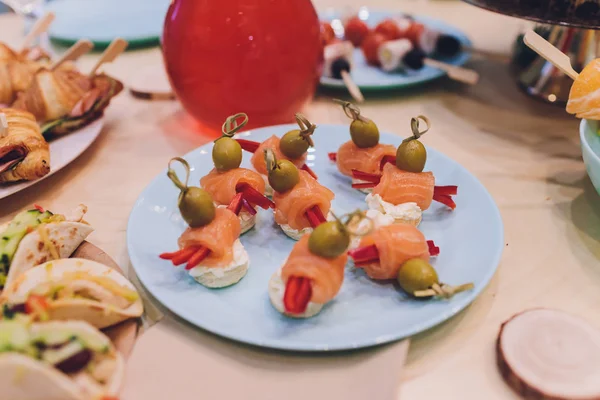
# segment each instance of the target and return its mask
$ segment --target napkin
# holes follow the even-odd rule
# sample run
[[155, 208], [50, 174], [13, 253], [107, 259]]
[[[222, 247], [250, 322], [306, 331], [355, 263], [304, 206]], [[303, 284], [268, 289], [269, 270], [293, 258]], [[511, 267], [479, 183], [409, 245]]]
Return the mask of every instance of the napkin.
[[307, 354], [278, 352], [239, 344], [213, 335], [189, 325], [168, 313], [162, 321], [146, 331], [139, 339], [128, 363], [127, 377], [121, 400], [155, 400], [173, 399], [182, 400], [213, 399], [274, 400], [315, 400], [326, 399], [363, 400], [367, 399], [388, 400], [398, 399], [398, 387], [409, 344], [407, 340], [390, 345], [346, 353]]

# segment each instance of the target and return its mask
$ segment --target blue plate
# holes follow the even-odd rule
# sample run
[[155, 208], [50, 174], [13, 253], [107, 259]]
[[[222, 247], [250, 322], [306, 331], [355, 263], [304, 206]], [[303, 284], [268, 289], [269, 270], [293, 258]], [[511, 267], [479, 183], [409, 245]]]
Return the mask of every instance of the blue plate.
[[[445, 76], [445, 72], [429, 66], [414, 72], [398, 72], [388, 73], [379, 68], [368, 65], [361, 50], [354, 49], [354, 63], [351, 74], [353, 80], [361, 90], [379, 90], [403, 88], [425, 83]], [[470, 46], [471, 42], [463, 32], [441, 21], [424, 17], [415, 17], [416, 20], [430, 27], [454, 36], [465, 46]], [[384, 19], [400, 14], [383, 11], [363, 11], [366, 23], [373, 28]], [[462, 66], [470, 59], [470, 54], [463, 52], [451, 58], [436, 58], [439, 60], [453, 65]], [[320, 80], [321, 85], [326, 87], [345, 88], [344, 81], [323, 76]], [[320, 15], [321, 20], [329, 21], [340, 18], [341, 14], [336, 12], [329, 12]]]
[[170, 4], [170, 0], [55, 0], [47, 4], [45, 10], [55, 12], [56, 19], [49, 28], [49, 38], [69, 46], [80, 39], [90, 39], [98, 49], [108, 46], [115, 38], [120, 37], [128, 41], [131, 47], [138, 47], [158, 44], [167, 10]]
[[[301, 320], [287, 318], [275, 310], [268, 299], [267, 284], [270, 277], [282, 264], [296, 242], [286, 237], [274, 223], [272, 213], [261, 210], [256, 227], [240, 238], [252, 260], [248, 274], [237, 284], [229, 288], [214, 290], [208, 289], [195, 282], [183, 268], [174, 268], [172, 264], [157, 257], [160, 253], [177, 249], [177, 239], [186, 227], [177, 209], [178, 192], [163, 170], [138, 197], [130, 216], [127, 232], [128, 251], [135, 271], [146, 288], [171, 311], [197, 326], [224, 337], [262, 347], [301, 351], [325, 351], [355, 349], [381, 344], [419, 333], [453, 316], [474, 300], [493, 276], [503, 249], [503, 227], [499, 212], [492, 198], [480, 182], [460, 165], [433, 149], [428, 149], [427, 170], [435, 171], [438, 185], [458, 185], [457, 208], [453, 213], [437, 203], [426, 211], [420, 229], [441, 248], [441, 254], [433, 261], [442, 282], [451, 284], [474, 282], [475, 290], [458, 294], [450, 300], [415, 300], [402, 293], [394, 283], [377, 283], [368, 279], [362, 271], [348, 267], [343, 286], [338, 296], [313, 318]], [[318, 174], [320, 182], [336, 193], [332, 208], [338, 215], [365, 207], [365, 195], [351, 188], [349, 179], [340, 175], [326, 154], [335, 151], [349, 138], [348, 127], [339, 125], [320, 125], [314, 136], [316, 147], [308, 156], [308, 164]], [[193, 167], [190, 182], [196, 185], [212, 168], [211, 143], [188, 153], [185, 157]], [[290, 124], [253, 130], [242, 134], [253, 140], [262, 141], [274, 134], [281, 135], [295, 127]], [[401, 137], [382, 133], [381, 141], [399, 145]], [[249, 156], [247, 152], [242, 166], [250, 168]]]

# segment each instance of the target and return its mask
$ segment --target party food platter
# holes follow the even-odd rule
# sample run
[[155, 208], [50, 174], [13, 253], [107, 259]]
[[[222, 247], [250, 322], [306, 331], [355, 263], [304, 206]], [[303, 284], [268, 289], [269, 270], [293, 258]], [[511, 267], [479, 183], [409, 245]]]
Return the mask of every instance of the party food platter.
[[125, 360], [132, 351], [138, 332], [139, 319], [143, 313], [142, 300], [134, 285], [125, 278], [118, 266], [107, 254], [85, 240], [94, 229], [84, 218], [88, 208], [82, 204], [67, 214], [58, 214], [36, 205], [30, 209], [21, 211], [0, 228], [3, 240], [0, 246], [0, 358], [1, 383], [6, 397], [16, 399], [35, 399], [54, 398], [69, 399], [94, 398], [112, 398], [118, 393], [123, 382]]
[[114, 40], [89, 72], [83, 73], [72, 63], [93, 48], [93, 44], [87, 40], [80, 40], [55, 61], [42, 48], [28, 46], [34, 37], [47, 29], [55, 17], [51, 12], [37, 21], [21, 48], [14, 49], [0, 42], [0, 121], [0, 199], [26, 188], [66, 166], [87, 149], [99, 135], [103, 126], [103, 113], [113, 97], [119, 94], [123, 87], [121, 82], [98, 71], [102, 64], [112, 61], [126, 49], [128, 43], [122, 39]]
[[[364, 257], [369, 246], [348, 252], [355, 262], [346, 262], [345, 245], [335, 255], [330, 252], [338, 247], [321, 227], [335, 228], [338, 224], [328, 209], [338, 216], [365, 208], [365, 194], [351, 187], [351, 179], [340, 174], [331, 159], [340, 146], [348, 140], [348, 125], [321, 125], [316, 127], [300, 117], [301, 132], [310, 132], [314, 145], [296, 165], [301, 176], [293, 188], [287, 205], [280, 186], [269, 172], [269, 184], [273, 185], [273, 202], [277, 205], [275, 221], [268, 202], [253, 194], [246, 183], [236, 185], [238, 193], [226, 208], [215, 207], [214, 216], [203, 222], [204, 214], [193, 214], [187, 195], [200, 199], [209, 191], [217, 204], [226, 204], [230, 199], [217, 199], [217, 192], [226, 190], [226, 177], [212, 168], [231, 168], [210, 159], [213, 143], [201, 147], [172, 162], [169, 170], [158, 175], [140, 195], [130, 215], [127, 232], [128, 251], [134, 268], [143, 285], [171, 311], [199, 327], [224, 337], [262, 347], [299, 351], [330, 351], [362, 348], [389, 342], [421, 332], [453, 316], [473, 301], [485, 287], [494, 273], [504, 246], [502, 222], [497, 208], [489, 194], [476, 178], [458, 164], [435, 150], [427, 149], [426, 171], [434, 171], [436, 183], [456, 185], [460, 188], [455, 198], [456, 186], [445, 186], [434, 197], [435, 202], [412, 224], [392, 224], [392, 230], [401, 229], [417, 236], [428, 261], [430, 255], [438, 255], [432, 262], [442, 283], [440, 292], [428, 291], [427, 296], [454, 297], [420, 300], [402, 291], [394, 279], [376, 280], [377, 272], [366, 265], [359, 267], [359, 258]], [[316, 255], [311, 239], [320, 236], [319, 256], [299, 264], [298, 269], [313, 264], [333, 262], [339, 274], [338, 293], [322, 301], [325, 305], [314, 303], [318, 289], [312, 292], [312, 300], [301, 299], [306, 281], [283, 275], [288, 265], [302, 253], [309, 258]], [[241, 167], [261, 169], [257, 154], [272, 143], [284, 143], [279, 137], [295, 128], [292, 124], [257, 129], [238, 134], [237, 139], [244, 150], [255, 152], [251, 163], [246, 152]], [[231, 244], [234, 260], [220, 273], [200, 261], [211, 254], [210, 236]], [[289, 210], [305, 200], [294, 198], [294, 191], [307, 193], [309, 198], [330, 200], [317, 200], [321, 211], [310, 208], [304, 213], [314, 227], [306, 232], [295, 226]], [[232, 238], [213, 225], [232, 217], [230, 211], [240, 214], [240, 221]], [[209, 234], [200, 247], [186, 247], [185, 241], [195, 234]], [[381, 133], [381, 142], [388, 143], [394, 149], [402, 143], [401, 136]], [[182, 182], [183, 170], [177, 163], [189, 166], [189, 186], [198, 186], [199, 180], [205, 190], [191, 188]], [[294, 168], [276, 162], [272, 169], [267, 158], [267, 170]], [[245, 216], [252, 207], [238, 205], [239, 197], [257, 208]], [[470, 282], [455, 293], [451, 293], [451, 286]], [[178, 191], [173, 182], [183, 190], [178, 210]], [[215, 145], [219, 154], [224, 144], [219, 139]], [[187, 268], [174, 268], [171, 263], [178, 265], [187, 262]], [[254, 186], [267, 191], [262, 180]], [[286, 212], [289, 218], [283, 223], [281, 214]], [[198, 227], [186, 230], [187, 223]], [[178, 239], [182, 250], [169, 253], [178, 248]], [[247, 229], [238, 241], [234, 239]], [[311, 255], [306, 254], [307, 242]], [[220, 180], [220, 186], [210, 182]], [[318, 181], [309, 176], [318, 175]], [[291, 280], [298, 284], [294, 289]]]
[[[382, 90], [403, 88], [421, 84], [440, 78], [446, 74], [443, 70], [427, 64], [418, 70], [403, 70], [387, 72], [380, 67], [368, 64], [363, 52], [360, 47], [355, 47], [351, 54], [352, 61], [351, 78], [361, 90]], [[428, 28], [453, 37], [458, 41], [463, 48], [470, 47], [471, 43], [467, 36], [458, 29], [441, 21], [425, 17], [414, 16], [414, 21], [424, 24]], [[401, 14], [385, 11], [360, 10], [359, 17], [371, 30], [384, 20], [401, 17]], [[454, 66], [463, 66], [470, 58], [470, 53], [462, 51], [450, 56], [441, 57], [434, 54], [435, 59]], [[325, 87], [342, 88], [346, 85], [343, 80], [335, 78], [326, 74], [320, 80], [321, 85]], [[332, 11], [320, 14], [320, 19], [339, 26], [343, 25], [341, 13]], [[334, 29], [335, 34], [343, 37], [343, 28]]]

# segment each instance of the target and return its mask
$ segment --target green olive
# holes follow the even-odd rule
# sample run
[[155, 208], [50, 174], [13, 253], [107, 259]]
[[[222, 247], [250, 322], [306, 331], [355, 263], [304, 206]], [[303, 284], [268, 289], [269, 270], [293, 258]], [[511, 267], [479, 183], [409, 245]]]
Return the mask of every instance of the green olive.
[[379, 131], [377, 126], [372, 120], [364, 119], [355, 119], [350, 126], [350, 134], [353, 142], [360, 148], [366, 148], [376, 146], [379, 142]]
[[403, 290], [410, 294], [414, 294], [416, 291], [429, 289], [434, 283], [439, 283], [437, 274], [434, 268], [427, 262], [421, 259], [412, 259], [407, 261], [400, 267], [397, 277], [398, 282]]
[[427, 155], [425, 147], [418, 139], [414, 139], [403, 142], [398, 148], [396, 154], [396, 166], [402, 170], [415, 173], [422, 172], [425, 166]]
[[309, 238], [308, 246], [310, 251], [314, 254], [326, 258], [334, 258], [339, 256], [346, 251], [350, 243], [350, 235], [344, 226], [339, 221], [331, 221], [323, 223], [314, 229]]
[[268, 172], [268, 180], [271, 187], [278, 193], [283, 193], [293, 188], [299, 181], [299, 173], [297, 167], [291, 162], [287, 160], [278, 160], [275, 168]]
[[212, 152], [212, 156], [215, 167], [218, 171], [225, 171], [237, 168], [240, 166], [242, 159], [242, 149], [239, 143], [234, 139], [227, 137], [223, 137], [215, 141]]
[[206, 190], [196, 187], [188, 187], [187, 190], [181, 192], [179, 198], [178, 203], [179, 209], [183, 218], [190, 227], [194, 228], [206, 225], [214, 219], [215, 215], [215, 207], [211, 196]]
[[301, 130], [293, 130], [288, 132], [281, 138], [280, 143], [280, 149], [283, 154], [287, 157], [292, 159], [300, 158], [304, 153], [306, 153], [309, 147], [309, 143], [301, 134]]

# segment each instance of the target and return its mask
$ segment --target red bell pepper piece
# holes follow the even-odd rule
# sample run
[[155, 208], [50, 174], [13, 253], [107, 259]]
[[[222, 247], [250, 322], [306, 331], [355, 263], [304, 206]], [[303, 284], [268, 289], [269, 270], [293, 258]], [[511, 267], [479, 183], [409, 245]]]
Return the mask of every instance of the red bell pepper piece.
[[305, 311], [312, 296], [312, 287], [310, 279], [304, 277], [290, 276], [286, 284], [286, 288], [283, 300], [286, 313], [299, 314]]
[[28, 314], [35, 314], [40, 316], [44, 315], [49, 307], [49, 305], [45, 297], [43, 296], [32, 294], [27, 299], [25, 303], [25, 312]]
[[247, 183], [243, 182], [236, 185], [236, 191], [243, 194], [243, 198], [247, 200], [250, 205], [254, 206], [258, 206], [264, 209], [275, 208], [275, 204], [269, 199], [255, 189]]
[[440, 254], [440, 248], [435, 245], [434, 241], [430, 240], [427, 241], [427, 242], [429, 249], [430, 256], [436, 256]]
[[377, 262], [379, 259], [379, 253], [377, 247], [374, 245], [370, 245], [351, 250], [347, 254], [354, 260], [355, 266], [359, 266], [363, 264], [369, 264], [367, 263]]
[[257, 213], [257, 212], [250, 204], [246, 199], [242, 198], [242, 208], [252, 215], [256, 215]]
[[255, 153], [258, 148], [261, 144], [259, 142], [243, 139], [235, 139], [240, 145], [241, 146], [243, 150], [253, 153]]
[[306, 164], [305, 164], [300, 168], [303, 170], [307, 172], [316, 180], [318, 180], [318, 177], [314, 171]]
[[305, 213], [306, 216], [310, 223], [313, 228], [315, 228], [321, 224], [321, 223], [326, 222], [326, 219], [323, 214], [321, 210], [318, 206], [313, 206], [312, 208], [308, 209]]
[[447, 206], [451, 209], [453, 210], [456, 208], [456, 204], [450, 195], [446, 195], [436, 194], [434, 192], [433, 199], [434, 200], [443, 204]]
[[192, 246], [182, 249], [183, 250], [176, 255], [178, 256], [173, 257], [171, 261], [176, 266], [180, 265], [188, 261], [200, 248], [200, 246]]
[[161, 259], [170, 260], [177, 256], [179, 254], [184, 250], [183, 249], [173, 252], [169, 252], [161, 253], [159, 256]]
[[39, 205], [38, 204], [34, 204], [34, 208], [38, 210], [39, 212], [44, 213], [45, 211], [45, 209]]
[[228, 209], [234, 213], [234, 214], [239, 215], [240, 212], [243, 205], [243, 193], [237, 193], [230, 203], [227, 208]]
[[379, 183], [381, 179], [381, 175], [379, 174], [373, 174], [353, 169], [352, 172], [352, 177], [360, 180], [374, 183], [378, 184]]
[[196, 266], [210, 254], [210, 250], [208, 248], [204, 247], [200, 247], [189, 259], [187, 264], [185, 268], [186, 270], [190, 270]]
[[332, 153], [328, 153], [328, 156], [331, 161], [336, 162], [337, 160], [337, 153], [333, 152]]
[[458, 186], [435, 186], [434, 189], [434, 194], [451, 196], [452, 195], [457, 195]]
[[354, 183], [350, 186], [353, 186], [351, 187], [357, 189], [372, 188], [376, 186], [377, 184], [373, 182], [366, 182], [362, 183]]
[[384, 156], [380, 162], [380, 170], [383, 170], [383, 167], [386, 165], [384, 164], [390, 163], [394, 165], [396, 164], [396, 158], [395, 156], [387, 155], [385, 156]]

